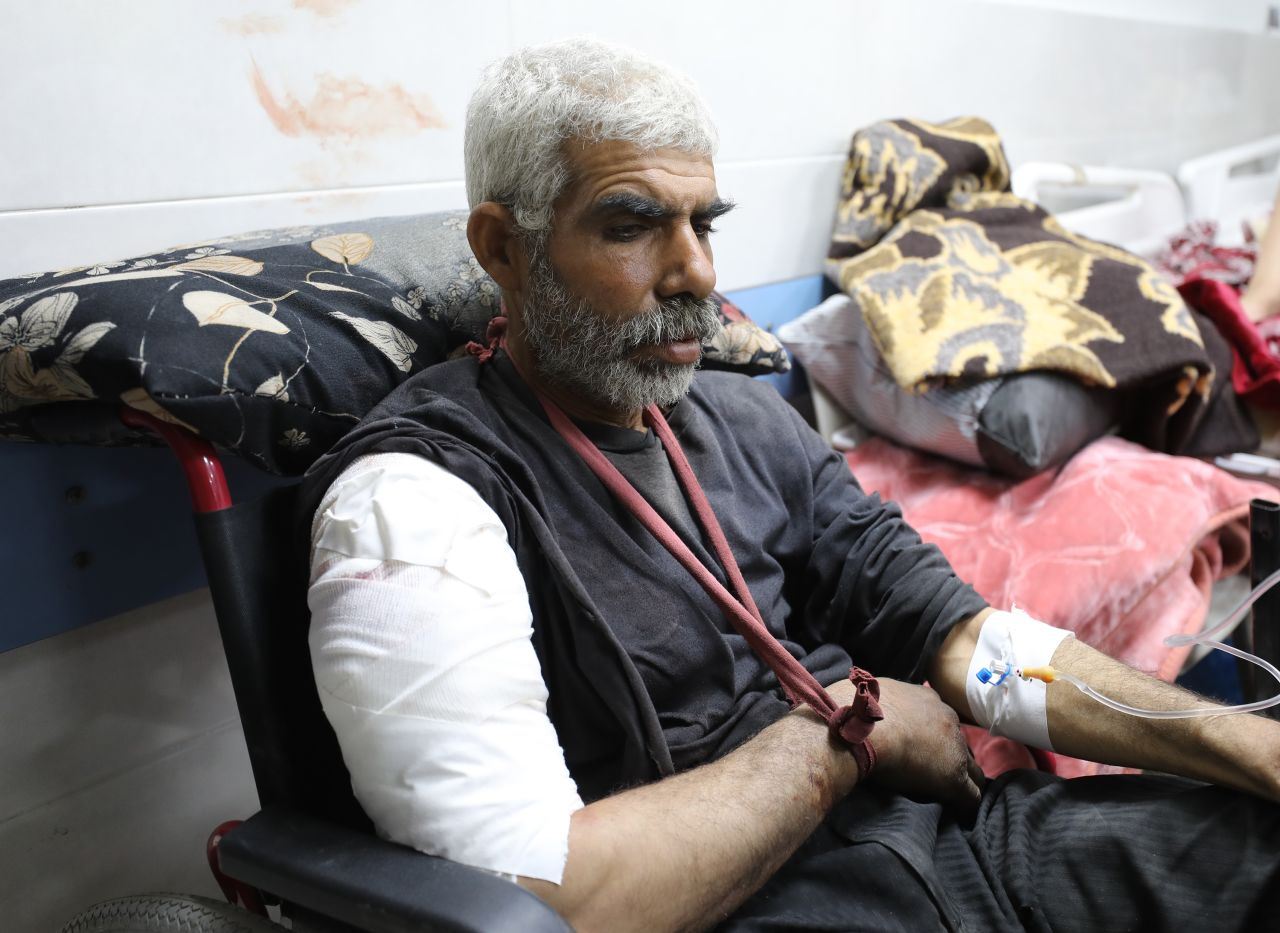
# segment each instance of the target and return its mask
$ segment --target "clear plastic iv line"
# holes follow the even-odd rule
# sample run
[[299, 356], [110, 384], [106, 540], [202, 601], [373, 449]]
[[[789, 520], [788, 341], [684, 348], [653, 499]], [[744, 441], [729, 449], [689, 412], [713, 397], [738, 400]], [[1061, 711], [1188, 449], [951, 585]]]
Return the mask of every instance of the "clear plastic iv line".
[[[1253, 702], [1228, 706], [1197, 707], [1188, 709], [1154, 710], [1131, 706], [1104, 695], [1073, 675], [1055, 670], [1053, 674], [1054, 678], [1068, 682], [1096, 701], [1115, 710], [1134, 716], [1153, 719], [1171, 719], [1253, 712], [1280, 704], [1280, 693], [1268, 698]], [[1190, 636], [1172, 636], [1165, 641], [1167, 645], [1172, 638], [1188, 639], [1181, 644], [1193, 643], [1224, 651], [1259, 666], [1280, 682], [1280, 671], [1268, 661], [1230, 645], [1194, 635]]]
[[[1234, 628], [1257, 601], [1280, 581], [1280, 568], [1265, 578], [1220, 622], [1210, 628], [1194, 634], [1168, 636], [1165, 640], [1166, 646], [1179, 647], [1194, 643], [1206, 644], [1212, 647], [1218, 647], [1220, 643], [1204, 641]], [[1255, 656], [1244, 654], [1246, 660], [1254, 661]], [[1238, 654], [1232, 651], [1228, 653]]]
[[[1032, 668], [1015, 668], [1011, 672], [1024, 679], [1037, 679], [1049, 683], [1058, 680], [1066, 681], [1094, 700], [1117, 711], [1138, 717], [1154, 719], [1171, 719], [1253, 712], [1280, 704], [1280, 692], [1264, 700], [1230, 706], [1216, 706], [1169, 710], [1154, 710], [1135, 707], [1118, 701], [1099, 692], [1077, 677], [1050, 667]], [[1214, 640], [1214, 636], [1235, 626], [1259, 598], [1280, 582], [1280, 569], [1268, 576], [1256, 587], [1219, 623], [1198, 633], [1168, 636], [1164, 641], [1165, 646], [1176, 647], [1197, 644], [1226, 652], [1266, 670], [1280, 685], [1280, 669], [1262, 658], [1233, 646]], [[1011, 673], [1002, 663], [993, 660], [990, 670], [983, 670], [989, 677], [982, 682], [997, 685]], [[998, 680], [990, 680], [992, 673], [1001, 675]]]

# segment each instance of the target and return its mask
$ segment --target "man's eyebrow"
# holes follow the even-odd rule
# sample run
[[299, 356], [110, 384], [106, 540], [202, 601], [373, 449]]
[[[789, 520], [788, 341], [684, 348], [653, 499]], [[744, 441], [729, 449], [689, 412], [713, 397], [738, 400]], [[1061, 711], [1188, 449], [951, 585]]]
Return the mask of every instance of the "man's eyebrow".
[[623, 191], [609, 194], [598, 199], [592, 207], [592, 213], [601, 214], [616, 212], [626, 213], [653, 219], [664, 219], [676, 213], [654, 198], [634, 192]]
[[[620, 212], [655, 220], [664, 220], [680, 216], [680, 211], [666, 205], [654, 198], [634, 192], [614, 192], [602, 197], [592, 205], [591, 213], [599, 215], [615, 212]], [[712, 220], [723, 215], [733, 209], [735, 203], [730, 200], [717, 197], [707, 204], [696, 207], [691, 215], [697, 220]]]
[[734, 209], [737, 204], [731, 199], [717, 197], [708, 204], [695, 210], [692, 215], [695, 219], [707, 221], [714, 220], [726, 214]]

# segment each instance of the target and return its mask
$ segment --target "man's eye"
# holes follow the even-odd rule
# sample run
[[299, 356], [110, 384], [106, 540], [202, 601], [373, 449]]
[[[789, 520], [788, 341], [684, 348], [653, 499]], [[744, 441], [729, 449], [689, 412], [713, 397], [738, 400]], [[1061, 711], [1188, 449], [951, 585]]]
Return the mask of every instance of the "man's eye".
[[704, 223], [698, 223], [692, 224], [696, 234], [699, 238], [706, 237], [718, 231], [709, 221]]
[[628, 224], [626, 225], [614, 226], [606, 229], [606, 235], [609, 239], [620, 242], [627, 242], [635, 239], [641, 235], [646, 228], [640, 224]]

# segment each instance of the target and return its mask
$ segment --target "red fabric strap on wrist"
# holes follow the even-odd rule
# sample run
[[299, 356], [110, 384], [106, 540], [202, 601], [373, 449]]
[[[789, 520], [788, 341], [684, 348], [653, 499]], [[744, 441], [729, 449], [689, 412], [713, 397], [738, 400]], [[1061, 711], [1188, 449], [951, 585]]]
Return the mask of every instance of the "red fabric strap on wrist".
[[866, 778], [874, 767], [876, 760], [875, 752], [869, 738], [875, 723], [884, 718], [878, 699], [880, 691], [877, 680], [868, 672], [857, 667], [851, 667], [849, 677], [856, 689], [855, 698], [851, 703], [837, 710], [829, 721], [829, 729], [832, 736], [848, 746], [858, 766], [860, 781]]
[[865, 780], [874, 768], [877, 760], [874, 748], [869, 737], [862, 742], [848, 747], [858, 769], [858, 779], [859, 783]]

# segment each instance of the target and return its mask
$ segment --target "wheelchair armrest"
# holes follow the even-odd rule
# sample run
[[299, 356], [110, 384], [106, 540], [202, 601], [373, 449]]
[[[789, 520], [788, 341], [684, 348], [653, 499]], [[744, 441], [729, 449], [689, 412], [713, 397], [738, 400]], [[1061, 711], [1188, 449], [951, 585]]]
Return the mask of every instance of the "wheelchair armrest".
[[479, 933], [571, 933], [569, 925], [545, 903], [523, 888], [500, 877], [288, 810], [267, 807], [224, 836], [218, 848], [220, 866], [227, 875], [311, 911], [371, 933], [420, 933], [424, 931], [475, 931]]

